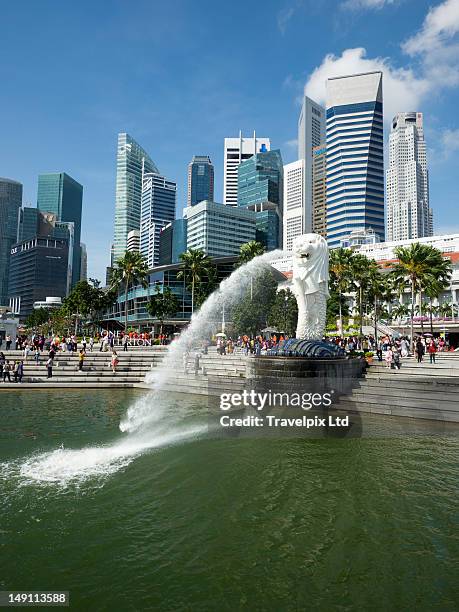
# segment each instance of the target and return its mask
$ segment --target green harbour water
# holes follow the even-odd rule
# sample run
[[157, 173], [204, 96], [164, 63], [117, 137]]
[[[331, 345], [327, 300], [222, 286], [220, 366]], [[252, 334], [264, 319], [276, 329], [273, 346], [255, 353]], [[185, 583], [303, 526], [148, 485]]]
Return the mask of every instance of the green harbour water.
[[[459, 440], [453, 428], [422, 426], [419, 431], [410, 431], [396, 419], [367, 416], [370, 432], [374, 424], [378, 434], [348, 439], [281, 439], [217, 437], [206, 429], [206, 402], [196, 396], [168, 396], [166, 416], [143, 429], [140, 443], [132, 450], [129, 435], [121, 432], [118, 425], [133, 402], [150, 402], [144, 391], [116, 390], [80, 390], [2, 391], [0, 395], [1, 590], [70, 590], [70, 610], [250, 611], [347, 610], [458, 610], [459, 540], [458, 522]], [[157, 397], [148, 408], [159, 410]]]

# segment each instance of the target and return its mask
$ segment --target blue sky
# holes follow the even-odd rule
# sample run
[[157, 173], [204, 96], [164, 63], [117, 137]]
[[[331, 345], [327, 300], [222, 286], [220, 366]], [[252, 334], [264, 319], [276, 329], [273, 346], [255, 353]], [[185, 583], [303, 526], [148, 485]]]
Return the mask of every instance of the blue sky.
[[117, 132], [128, 131], [150, 154], [165, 175], [178, 182], [178, 216], [186, 199], [186, 167], [193, 154], [210, 155], [216, 169], [216, 200], [222, 201], [223, 138], [242, 131], [270, 137], [273, 148], [280, 148], [285, 162], [295, 160], [298, 105], [305, 83], [310, 96], [322, 101], [326, 77], [381, 67], [384, 71], [385, 121], [397, 110], [423, 110], [429, 154], [431, 197], [436, 232], [459, 232], [457, 181], [459, 150], [458, 90], [459, 86], [459, 0], [264, 0], [234, 0], [230, 3], [203, 0], [135, 1], [118, 0], [66, 2], [25, 0], [18, 4], [3, 0], [0, 56], [2, 91], [0, 98], [1, 135], [0, 144], [0, 174], [23, 182], [25, 203], [35, 205], [38, 173], [64, 170], [84, 185], [82, 240], [88, 245], [89, 275], [104, 278], [113, 231], [116, 144]]

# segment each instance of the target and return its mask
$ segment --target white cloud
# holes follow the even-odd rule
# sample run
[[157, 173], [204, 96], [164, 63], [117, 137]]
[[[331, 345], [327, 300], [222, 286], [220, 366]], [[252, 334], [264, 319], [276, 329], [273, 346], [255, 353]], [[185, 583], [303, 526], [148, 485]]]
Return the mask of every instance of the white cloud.
[[429, 84], [425, 79], [416, 77], [412, 69], [394, 68], [386, 58], [367, 58], [365, 48], [346, 49], [340, 57], [330, 54], [325, 57], [320, 66], [316, 68], [310, 76], [305, 87], [305, 94], [320, 103], [324, 104], [326, 100], [326, 82], [328, 78], [338, 76], [378, 70], [383, 71], [383, 90], [386, 120], [391, 120], [394, 114], [402, 109], [411, 110], [417, 110], [421, 99], [429, 89]]
[[382, 9], [386, 5], [393, 4], [398, 0], [346, 0], [341, 4], [341, 8], [345, 9], [354, 10], [377, 9]]
[[[331, 77], [370, 71], [379, 70], [383, 71], [383, 90], [386, 121], [390, 121], [395, 113], [400, 111], [418, 110], [428, 95], [436, 95], [445, 88], [459, 86], [459, 42], [456, 36], [459, 32], [459, 0], [446, 0], [429, 11], [419, 31], [401, 45], [402, 50], [413, 59], [414, 65], [407, 68], [398, 68], [387, 58], [368, 58], [364, 48], [347, 49], [339, 56], [331, 54], [325, 56], [321, 64], [311, 74], [305, 86], [306, 94], [321, 103], [325, 102], [326, 80]], [[367, 5], [377, 5], [371, 0], [365, 0]]]
[[425, 19], [421, 30], [415, 35], [407, 40], [402, 46], [406, 53], [412, 56], [419, 54], [422, 55], [438, 50], [442, 51], [445, 45], [453, 36], [459, 32], [459, 0], [445, 0], [444, 2], [435, 7], [430, 9]]
[[293, 139], [289, 140], [284, 143], [284, 147], [289, 148], [296, 149], [298, 146], [298, 139]]
[[286, 29], [288, 23], [292, 17], [295, 11], [295, 7], [294, 6], [283, 9], [278, 13], [277, 20], [278, 27], [282, 34], [285, 34]]
[[442, 133], [442, 142], [445, 152], [450, 153], [459, 150], [459, 129], [445, 129]]

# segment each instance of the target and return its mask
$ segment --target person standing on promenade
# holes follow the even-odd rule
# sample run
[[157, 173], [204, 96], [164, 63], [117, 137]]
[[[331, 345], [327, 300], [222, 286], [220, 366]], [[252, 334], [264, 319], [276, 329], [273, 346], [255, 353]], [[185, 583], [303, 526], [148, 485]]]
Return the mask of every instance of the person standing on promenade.
[[38, 365], [40, 360], [40, 350], [39, 346], [36, 347], [34, 358], [37, 365]]
[[129, 337], [126, 333], [123, 338], [123, 351], [126, 352], [128, 351], [128, 347]]
[[8, 361], [3, 364], [3, 382], [6, 382], [6, 378], [8, 378], [8, 382], [11, 382], [10, 369], [10, 362]]
[[424, 353], [425, 351], [424, 345], [421, 340], [421, 338], [418, 338], [417, 343], [416, 341], [415, 347], [417, 358], [417, 362], [420, 363], [422, 362]]
[[[50, 356], [47, 361], [46, 363], [47, 369], [47, 378], [50, 379], [52, 378], [53, 361], [53, 357]], [[51, 350], [50, 353], [51, 355]]]
[[79, 359], [78, 370], [81, 371], [83, 370], [83, 365], [85, 357], [86, 356], [85, 353], [84, 349], [82, 348], [79, 353]]
[[94, 344], [94, 339], [92, 335], [89, 340], [89, 349], [92, 353]]
[[119, 363], [119, 359], [116, 350], [113, 349], [112, 351], [111, 364], [113, 374], [117, 373], [116, 372], [116, 368]]
[[430, 364], [435, 364], [436, 362], [436, 354], [437, 350], [435, 342], [432, 337], [427, 349], [430, 359]]
[[393, 358], [393, 354], [392, 347], [389, 345], [386, 352], [385, 357], [386, 364], [388, 368], [391, 368], [392, 366]]
[[11, 335], [8, 334], [6, 337], [6, 351], [9, 351], [11, 347], [12, 339], [11, 340]]

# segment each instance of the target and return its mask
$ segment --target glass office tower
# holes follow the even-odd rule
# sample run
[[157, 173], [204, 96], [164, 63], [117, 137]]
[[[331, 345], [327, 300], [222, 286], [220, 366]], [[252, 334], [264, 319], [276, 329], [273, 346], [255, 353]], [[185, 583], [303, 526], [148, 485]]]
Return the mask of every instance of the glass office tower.
[[214, 168], [210, 159], [208, 156], [194, 156], [188, 167], [188, 194], [187, 205], [192, 206], [204, 200], [214, 201]]
[[83, 186], [67, 174], [63, 173], [51, 173], [39, 175], [38, 186], [37, 206], [39, 211], [43, 213], [47, 212], [52, 213], [56, 216], [57, 221], [64, 222], [72, 222], [74, 225], [74, 243], [72, 267], [72, 287], [80, 280], [81, 256], [80, 246], [81, 232], [82, 204], [83, 194]]
[[5, 178], [0, 178], [0, 305], [8, 305], [8, 280], [11, 250], [12, 246], [17, 240], [18, 227], [20, 211], [22, 203], [22, 184], [16, 181]]
[[372, 230], [381, 241], [385, 234], [384, 203], [383, 115], [382, 72], [377, 71], [368, 73], [332, 78], [327, 83], [326, 171], [327, 175], [326, 191], [327, 203], [327, 240], [330, 247], [338, 247], [349, 239], [351, 232]]
[[238, 206], [251, 210], [256, 212], [257, 234], [256, 239], [264, 244], [267, 250], [277, 249], [281, 244], [282, 212], [283, 186], [283, 164], [281, 155], [279, 150], [274, 150], [258, 153], [244, 161], [238, 166]]
[[127, 249], [127, 238], [130, 231], [135, 230], [140, 230], [141, 200], [142, 188], [142, 173], [160, 173], [155, 164], [143, 148], [127, 133], [120, 133], [118, 137], [115, 214], [113, 258], [114, 262], [122, 257]]

